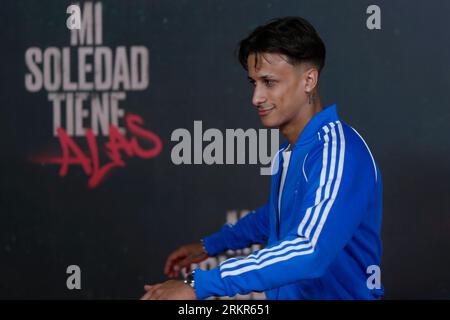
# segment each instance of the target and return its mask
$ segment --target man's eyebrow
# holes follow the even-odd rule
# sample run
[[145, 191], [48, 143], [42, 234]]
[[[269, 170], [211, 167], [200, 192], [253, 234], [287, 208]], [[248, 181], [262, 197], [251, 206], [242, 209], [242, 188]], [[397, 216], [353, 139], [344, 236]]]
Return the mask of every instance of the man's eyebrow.
[[[274, 76], [270, 74], [265, 74], [258, 77], [259, 78], [264, 80], [265, 79], [270, 79], [274, 78]], [[252, 77], [248, 76], [248, 79], [251, 81], [255, 81]]]

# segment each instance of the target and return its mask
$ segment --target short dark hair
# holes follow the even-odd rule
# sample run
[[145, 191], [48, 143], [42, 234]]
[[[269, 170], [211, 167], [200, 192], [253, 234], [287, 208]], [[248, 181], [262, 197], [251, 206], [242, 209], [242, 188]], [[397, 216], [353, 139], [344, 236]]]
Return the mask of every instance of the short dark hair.
[[300, 17], [284, 17], [271, 20], [264, 25], [258, 27], [247, 37], [240, 42], [238, 48], [238, 55], [239, 61], [245, 70], [248, 70], [247, 59], [250, 54], [273, 53], [277, 53], [286, 55], [290, 64], [295, 65], [304, 62], [309, 62], [314, 64], [318, 69], [320, 73], [325, 63], [326, 48], [322, 40], [312, 25], [306, 20]]

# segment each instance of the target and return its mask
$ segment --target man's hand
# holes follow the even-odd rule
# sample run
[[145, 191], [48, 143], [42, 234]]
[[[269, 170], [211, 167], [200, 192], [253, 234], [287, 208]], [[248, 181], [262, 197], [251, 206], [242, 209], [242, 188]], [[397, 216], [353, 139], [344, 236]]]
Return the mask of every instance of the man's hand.
[[192, 287], [182, 281], [178, 280], [170, 280], [163, 283], [158, 284], [154, 285], [145, 285], [144, 288], [147, 292], [141, 298], [141, 300], [196, 300], [196, 296], [195, 291]]
[[186, 268], [186, 273], [190, 273], [190, 265], [193, 263], [197, 263], [202, 261], [208, 258], [207, 252], [205, 251], [201, 242], [197, 242], [199, 243], [195, 243], [182, 246], [170, 254], [166, 262], [164, 270], [164, 274], [170, 278], [178, 277], [181, 269]]

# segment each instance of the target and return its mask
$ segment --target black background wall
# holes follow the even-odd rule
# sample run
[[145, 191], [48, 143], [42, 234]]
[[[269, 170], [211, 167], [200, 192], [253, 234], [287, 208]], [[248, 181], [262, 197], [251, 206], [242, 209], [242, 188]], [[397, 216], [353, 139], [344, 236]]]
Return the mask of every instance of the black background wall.
[[[260, 120], [251, 105], [251, 86], [233, 53], [238, 42], [254, 28], [272, 18], [289, 15], [305, 16], [316, 28], [327, 45], [327, 60], [320, 86], [323, 105], [337, 103], [340, 117], [359, 131], [370, 146], [383, 175], [384, 194], [382, 279], [388, 299], [411, 298], [450, 298], [450, 164], [450, 128], [450, 34], [449, 27], [450, 1], [287, 1], [186, 1], [103, 1], [103, 45], [114, 51], [119, 46], [146, 46], [149, 52], [149, 86], [143, 91], [128, 91], [120, 105], [126, 112], [139, 115], [144, 121], [142, 127], [156, 134], [162, 141], [162, 152], [150, 159], [123, 156], [125, 166], [112, 169], [96, 187], [88, 188], [89, 177], [80, 166], [71, 165], [66, 176], [59, 176], [60, 165], [37, 160], [39, 155], [61, 155], [59, 140], [52, 131], [54, 113], [47, 91], [29, 92], [25, 86], [25, 76], [29, 71], [25, 62], [25, 52], [31, 47], [70, 47], [70, 33], [66, 26], [68, 1], [8, 1], [2, 3], [0, 14], [1, 32], [0, 141], [0, 298], [80, 298], [87, 299], [122, 298], [133, 299], [141, 296], [143, 284], [164, 281], [162, 270], [167, 254], [179, 245], [193, 241], [216, 230], [224, 223], [226, 210], [255, 208], [264, 203], [269, 191], [269, 177], [260, 175], [260, 165], [174, 165], [171, 159], [171, 151], [175, 144], [169, 137], [176, 128], [185, 128], [192, 133], [194, 120], [202, 120], [204, 128], [217, 128], [224, 132], [226, 128], [261, 128]], [[82, 273], [82, 289], [69, 291], [66, 286], [66, 267], [73, 264], [80, 266]], [[372, 4], [381, 7], [381, 30], [368, 30], [366, 8]], [[107, 162], [104, 144], [108, 138], [97, 137], [103, 163]], [[88, 154], [89, 149], [83, 136], [73, 139]], [[76, 69], [77, 64], [73, 56], [70, 64]], [[140, 139], [142, 146], [152, 146]]]

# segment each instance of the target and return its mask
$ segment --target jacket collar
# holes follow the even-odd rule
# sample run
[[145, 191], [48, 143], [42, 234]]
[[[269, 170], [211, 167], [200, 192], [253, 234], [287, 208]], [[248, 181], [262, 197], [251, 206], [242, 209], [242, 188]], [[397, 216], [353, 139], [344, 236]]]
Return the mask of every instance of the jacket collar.
[[[333, 104], [323, 109], [319, 112], [313, 116], [307, 124], [300, 135], [295, 144], [293, 149], [303, 145], [308, 144], [314, 139], [316, 138], [317, 133], [324, 125], [334, 121], [340, 120], [337, 113], [337, 104]], [[282, 145], [283, 149], [287, 148], [289, 142]]]

